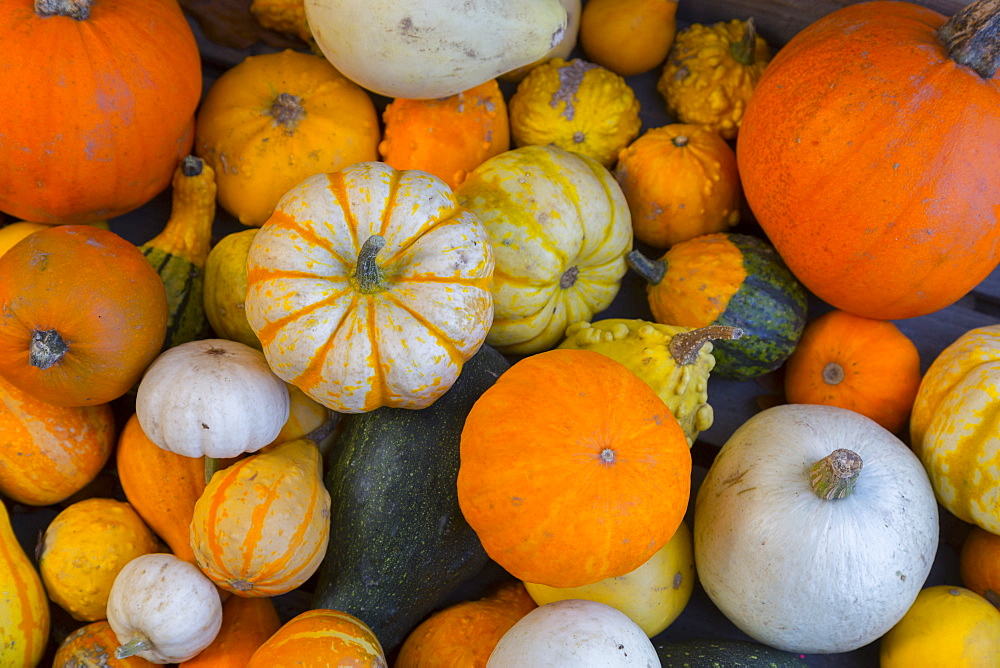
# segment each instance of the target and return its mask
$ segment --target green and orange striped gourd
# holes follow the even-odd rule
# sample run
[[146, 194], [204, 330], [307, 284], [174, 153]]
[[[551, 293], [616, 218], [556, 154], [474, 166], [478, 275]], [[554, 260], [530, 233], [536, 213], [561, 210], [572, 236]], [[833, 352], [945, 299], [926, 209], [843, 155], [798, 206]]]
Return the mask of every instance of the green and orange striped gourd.
[[329, 538], [330, 496], [322, 482], [322, 461], [316, 443], [308, 438], [300, 438], [280, 445], [274, 449], [247, 457], [215, 473], [195, 505], [190, 530], [190, 541], [197, 564], [207, 576], [221, 588], [239, 596], [254, 597], [279, 595], [301, 586], [318, 568], [325, 554]]
[[180, 162], [173, 176], [171, 214], [162, 231], [139, 248], [161, 277], [166, 288], [168, 308], [167, 332], [162, 349], [196, 339], [202, 334], [207, 322], [203, 301], [205, 267], [210, 250], [212, 229], [216, 210], [216, 183], [214, 170], [200, 158], [189, 154]]
[[0, 501], [0, 665], [12, 668], [28, 668], [38, 665], [46, 648], [50, 627], [50, 616], [48, 600], [39, 573], [26, 554], [13, 531], [11, 520], [3, 501]]

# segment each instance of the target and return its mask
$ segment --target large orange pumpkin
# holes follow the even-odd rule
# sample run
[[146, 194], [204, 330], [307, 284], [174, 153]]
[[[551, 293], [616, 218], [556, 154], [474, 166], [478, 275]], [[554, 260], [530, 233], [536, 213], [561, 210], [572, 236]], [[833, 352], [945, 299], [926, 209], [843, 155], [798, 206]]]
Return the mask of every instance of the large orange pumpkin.
[[19, 389], [41, 401], [64, 406], [99, 405], [117, 398], [129, 390], [160, 351], [165, 336], [168, 311], [164, 282], [137, 247], [116, 234], [90, 225], [62, 225], [33, 233], [0, 257], [0, 374]]
[[116, 216], [145, 204], [169, 185], [175, 166], [192, 147], [194, 112], [202, 91], [200, 56], [190, 27], [175, 0], [149, 0], [139, 3], [128, 0], [0, 0], [0, 34], [5, 35], [4, 67], [0, 69], [0, 87], [7, 98], [0, 110], [3, 139], [0, 143], [0, 210], [24, 219], [39, 222], [83, 222]]
[[655, 391], [623, 364], [592, 350], [556, 349], [525, 357], [504, 373], [475, 403], [465, 422], [461, 440], [461, 460], [457, 483], [460, 508], [490, 557], [518, 579], [558, 587], [581, 586], [628, 573], [644, 563], [671, 538], [684, 516], [690, 493], [691, 456], [683, 430]]
[[848, 5], [811, 24], [791, 39], [767, 67], [746, 109], [737, 144], [738, 166], [749, 205], [776, 249], [803, 284], [822, 299], [841, 310], [876, 319], [902, 319], [934, 312], [959, 299], [992, 271], [1000, 259], [1000, 186], [996, 166], [1000, 164], [1000, 79], [997, 75], [997, 55], [988, 51], [1000, 22], [996, 1], [981, 1], [971, 5], [969, 32], [954, 30], [960, 22], [913, 3], [881, 1]]

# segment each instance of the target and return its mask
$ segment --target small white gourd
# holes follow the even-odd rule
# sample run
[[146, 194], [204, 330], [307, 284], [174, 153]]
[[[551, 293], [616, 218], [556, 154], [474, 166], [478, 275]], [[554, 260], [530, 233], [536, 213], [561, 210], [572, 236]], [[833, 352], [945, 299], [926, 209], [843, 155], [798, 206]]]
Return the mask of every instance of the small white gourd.
[[154, 553], [141, 556], [127, 563], [116, 577], [111, 589], [107, 606], [107, 620], [121, 644], [115, 651], [115, 658], [122, 659], [132, 655], [157, 664], [179, 663], [194, 657], [214, 641], [220, 629], [222, 620], [221, 600], [217, 588], [196, 566], [169, 553]]
[[274, 374], [261, 351], [241, 343], [223, 339], [203, 339], [180, 344], [161, 353], [148, 368], [138, 387], [136, 399], [136, 417], [146, 436], [160, 448], [188, 457], [232, 458], [247, 452], [254, 452], [275, 440], [290, 415], [290, 401], [286, 383]]
[[842, 408], [813, 405], [781, 405], [758, 413], [738, 428], [716, 456], [697, 493], [694, 515], [695, 560], [700, 583], [723, 614], [752, 638], [776, 648], [797, 653], [839, 653], [852, 651], [878, 639], [906, 614], [926, 580], [938, 549], [938, 509], [931, 484], [919, 460], [903, 442], [869, 418]]

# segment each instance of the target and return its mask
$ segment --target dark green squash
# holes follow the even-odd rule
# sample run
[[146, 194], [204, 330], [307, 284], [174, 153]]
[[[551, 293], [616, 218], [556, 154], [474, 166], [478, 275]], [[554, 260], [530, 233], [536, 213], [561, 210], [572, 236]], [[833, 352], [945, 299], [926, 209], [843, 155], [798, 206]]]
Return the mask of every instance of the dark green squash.
[[630, 267], [647, 281], [647, 296], [654, 319], [659, 323], [697, 328], [712, 325], [724, 325], [743, 329], [744, 335], [739, 340], [714, 342], [713, 354], [717, 364], [711, 373], [722, 378], [741, 381], [758, 377], [777, 369], [792, 353], [803, 331], [807, 318], [807, 292], [769, 243], [755, 236], [732, 233], [715, 233], [698, 237], [673, 245], [660, 260], [651, 260], [635, 249], [627, 257]]
[[364, 621], [375, 633], [387, 653], [392, 652], [421, 620], [459, 586], [478, 575], [489, 560], [479, 540], [462, 515], [457, 498], [460, 439], [466, 416], [477, 399], [510, 365], [494, 348], [484, 345], [465, 365], [456, 383], [431, 406], [418, 410], [383, 407], [367, 413], [342, 416], [342, 429], [331, 452], [324, 481], [331, 495], [331, 532], [328, 550], [320, 568], [312, 606], [348, 612]]
[[697, 639], [662, 643], [654, 642], [654, 646], [663, 668], [793, 668], [804, 667], [809, 665], [798, 655], [778, 650], [756, 642], [731, 639]]

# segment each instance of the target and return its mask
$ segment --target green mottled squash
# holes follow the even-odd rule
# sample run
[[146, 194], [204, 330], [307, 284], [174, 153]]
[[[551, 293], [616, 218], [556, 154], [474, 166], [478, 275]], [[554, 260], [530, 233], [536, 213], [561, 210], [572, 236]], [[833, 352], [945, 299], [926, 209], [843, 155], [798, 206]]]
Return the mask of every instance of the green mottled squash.
[[716, 362], [713, 373], [723, 378], [742, 381], [758, 377], [775, 370], [791, 355], [805, 326], [807, 317], [807, 293], [770, 244], [755, 236], [732, 233], [716, 233], [697, 237], [675, 245], [658, 260], [650, 260], [637, 250], [631, 251], [627, 258], [631, 268], [647, 281], [647, 294], [651, 312], [658, 323], [696, 328], [712, 325], [725, 325], [741, 328], [745, 334], [738, 340], [715, 342], [713, 352]]

